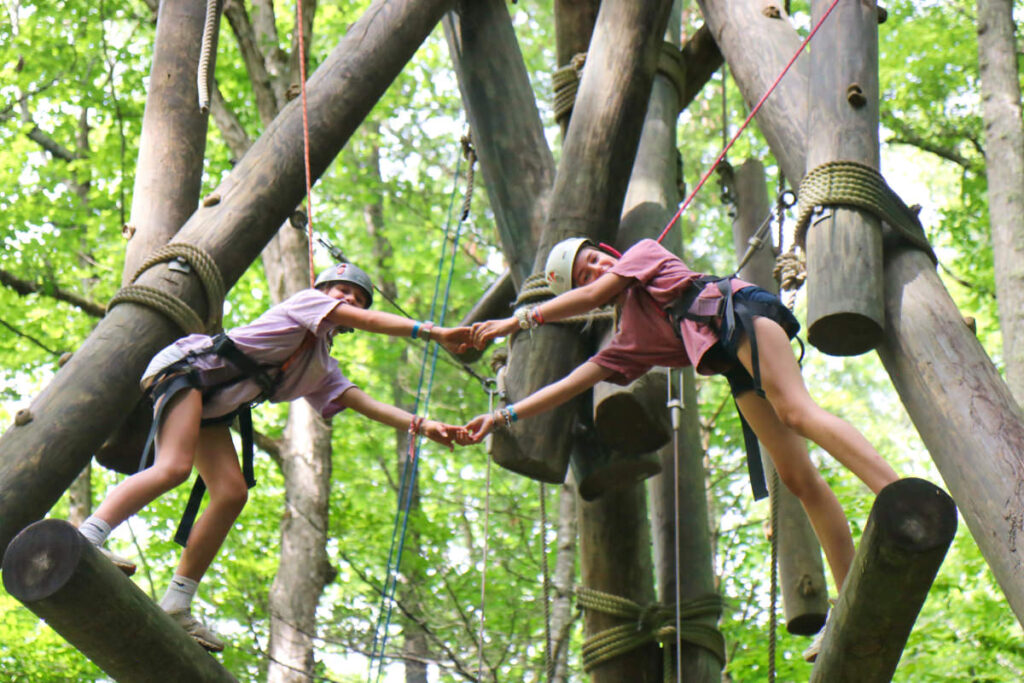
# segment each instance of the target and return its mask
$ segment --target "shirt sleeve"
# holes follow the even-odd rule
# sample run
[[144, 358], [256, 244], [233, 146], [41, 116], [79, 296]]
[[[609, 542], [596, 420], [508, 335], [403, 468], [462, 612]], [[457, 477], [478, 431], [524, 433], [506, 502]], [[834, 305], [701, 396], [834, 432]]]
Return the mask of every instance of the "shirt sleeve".
[[311, 332], [318, 337], [322, 337], [336, 325], [328, 319], [329, 315], [341, 302], [315, 289], [310, 288], [299, 292], [289, 299], [288, 315], [297, 323]]
[[618, 275], [635, 279], [645, 286], [657, 275], [661, 272], [665, 261], [676, 257], [655, 241], [650, 239], [646, 239], [638, 242], [626, 251], [610, 271]]
[[345, 409], [336, 402], [346, 391], [356, 386], [343, 374], [335, 361], [328, 370], [320, 384], [312, 391], [305, 394], [305, 398], [316, 411], [326, 420]]

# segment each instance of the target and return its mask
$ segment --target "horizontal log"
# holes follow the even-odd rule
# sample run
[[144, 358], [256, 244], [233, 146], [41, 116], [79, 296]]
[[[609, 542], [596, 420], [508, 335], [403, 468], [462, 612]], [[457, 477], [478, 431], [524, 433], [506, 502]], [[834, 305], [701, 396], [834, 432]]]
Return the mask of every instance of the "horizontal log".
[[922, 479], [906, 478], [888, 485], [877, 496], [846, 582], [834, 611], [830, 616], [822, 647], [810, 679], [814, 683], [885, 683], [891, 681], [910, 632], [956, 531], [957, 511], [952, 499], [940, 488]]
[[232, 675], [197, 643], [140, 589], [108, 560], [71, 525], [64, 520], [48, 519], [32, 524], [15, 537], [9, 546], [2, 565], [4, 588], [115, 680], [137, 683], [176, 681], [237, 681]]
[[[499, 318], [507, 317], [512, 314], [512, 306], [516, 298], [516, 290], [510, 269], [506, 270], [484, 293], [459, 323], [460, 326], [469, 326], [474, 323]], [[483, 351], [471, 349], [465, 353], [456, 355], [461, 362], [468, 363], [476, 362], [482, 355]]]

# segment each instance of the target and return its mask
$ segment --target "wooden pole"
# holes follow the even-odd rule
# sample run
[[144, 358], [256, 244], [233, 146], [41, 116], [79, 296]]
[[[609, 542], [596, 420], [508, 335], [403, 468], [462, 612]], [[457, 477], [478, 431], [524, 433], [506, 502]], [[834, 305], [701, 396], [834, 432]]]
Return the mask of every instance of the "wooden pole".
[[[164, 0], [159, 7], [152, 65], [142, 125], [129, 224], [125, 229], [128, 237], [122, 283], [126, 285], [150, 252], [169, 242], [197, 207], [201, 184], [209, 114], [199, 111], [197, 88], [197, 72], [206, 11], [205, 0]], [[216, 50], [212, 50], [208, 73], [214, 74]], [[215, 25], [219, 25], [219, 11]]]
[[[831, 160], [849, 160], [879, 168], [877, 10], [873, 1], [839, 3], [817, 33], [810, 51], [807, 150], [807, 172]], [[836, 206], [813, 218], [807, 234], [807, 341], [824, 352], [834, 355], [857, 355], [878, 345], [884, 330], [882, 266], [882, 234], [878, 219], [868, 211]], [[833, 0], [812, 0], [811, 23], [815, 26]]]
[[62, 520], [48, 519], [31, 524], [10, 543], [2, 563], [4, 588], [115, 680], [136, 683], [174, 681], [233, 681], [237, 680], [200, 646], [153, 601], [110, 562], [71, 525]]
[[[97, 446], [139, 398], [138, 378], [153, 354], [182, 333], [167, 318], [149, 308], [124, 303], [107, 314], [80, 349], [29, 407], [30, 422], [10, 428], [0, 439], [0, 548], [4, 549], [18, 531], [47, 512], [85, 464]], [[311, 167], [314, 178], [318, 178], [448, 8], [450, 0], [377, 0], [343, 37], [338, 46], [311, 77], [308, 90]], [[204, 249], [217, 263], [228, 286], [236, 281], [304, 196], [301, 103], [297, 98], [283, 110], [215, 191], [220, 203], [197, 210], [175, 237]], [[201, 316], [206, 314], [202, 290], [196, 278], [159, 266], [142, 275], [138, 283], [158, 287], [187, 301]]]
[[[780, 484], [770, 495], [777, 496], [777, 536], [780, 580], [787, 628], [791, 634], [806, 635], [817, 633], [823, 624], [828, 611], [827, 588], [820, 546], [801, 503], [785, 486]], [[765, 183], [764, 167], [758, 160], [748, 159], [736, 169], [734, 183], [737, 211], [733, 224], [733, 236], [737, 259], [741, 259], [748, 249], [749, 241], [771, 209]], [[778, 286], [773, 275], [774, 257], [770, 226], [763, 245], [739, 272], [740, 278], [778, 294]], [[774, 466], [766, 451], [761, 448], [766, 475], [770, 481], [774, 473]]]
[[[885, 271], [886, 337], [877, 350], [908, 412], [943, 477], [977, 543], [1019, 621], [1024, 622], [1024, 549], [1016, 542], [1024, 530], [1024, 516], [1006, 512], [1024, 510], [1024, 430], [1020, 411], [990, 359], [966, 326], [926, 255], [916, 250], [887, 249]], [[800, 42], [789, 23], [764, 17], [756, 1], [732, 2], [700, 0], [701, 8], [746, 98], [751, 93], [763, 94], [768, 74], [778, 74]], [[799, 59], [756, 119], [787, 177], [794, 183], [801, 177], [807, 140], [781, 106], [791, 106], [795, 115], [806, 110], [806, 68]]]
[[912, 628], [955, 533], [957, 526], [956, 506], [946, 493], [929, 482], [913, 477], [892, 483], [880, 492], [873, 506], [848, 578], [832, 615], [810, 679], [813, 683], [885, 683], [891, 681]]
[[505, 256], [517, 291], [529, 275], [543, 226], [546, 197], [550, 193], [555, 173], [554, 160], [548, 147], [531, 86], [505, 0], [459, 0], [455, 11], [446, 15], [443, 23], [466, 111]]

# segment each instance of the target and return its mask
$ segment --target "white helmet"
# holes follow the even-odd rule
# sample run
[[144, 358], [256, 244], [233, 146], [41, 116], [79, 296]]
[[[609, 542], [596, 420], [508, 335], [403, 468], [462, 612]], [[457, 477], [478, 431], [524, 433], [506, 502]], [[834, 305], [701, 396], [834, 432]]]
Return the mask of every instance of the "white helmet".
[[545, 279], [556, 296], [572, 289], [572, 270], [575, 259], [580, 250], [585, 246], [595, 246], [588, 238], [576, 237], [563, 240], [552, 247], [547, 258], [545, 268]]

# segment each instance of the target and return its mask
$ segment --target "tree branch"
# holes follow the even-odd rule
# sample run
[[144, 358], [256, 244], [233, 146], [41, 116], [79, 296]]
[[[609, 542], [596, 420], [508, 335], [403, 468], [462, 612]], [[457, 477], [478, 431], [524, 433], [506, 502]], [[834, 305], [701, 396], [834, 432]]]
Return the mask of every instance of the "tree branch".
[[723, 62], [723, 57], [708, 28], [704, 25], [690, 37], [682, 47], [682, 61], [685, 72], [685, 88], [684, 92], [679, 93], [680, 111], [684, 110], [692, 101], [711, 77], [714, 72], [719, 69]]
[[[888, 115], [883, 117], [884, 125], [894, 131], [894, 135], [887, 138], [886, 142], [892, 144], [904, 144], [915, 147], [958, 165], [967, 170], [976, 171], [980, 170], [980, 164], [974, 160], [962, 154], [954, 147], [943, 146], [934, 140], [926, 138], [895, 117]], [[982, 156], [984, 152], [979, 147], [976, 141], [971, 141]], [[962, 134], [957, 134], [956, 139], [971, 138]]]
[[211, 104], [211, 112], [218, 129], [232, 153], [235, 160], [240, 159], [252, 144], [252, 140], [248, 135], [237, 116], [223, 97], [218, 84], [214, 82], [212, 91]]
[[253, 10], [253, 25], [255, 30], [257, 43], [264, 57], [264, 65], [271, 77], [269, 83], [275, 94], [278, 107], [283, 106], [287, 89], [290, 84], [288, 80], [288, 70], [289, 60], [288, 56], [279, 46], [279, 38], [277, 30], [276, 17], [273, 5], [273, 0], [252, 0]]
[[13, 290], [20, 295], [25, 296], [36, 293], [42, 294], [75, 306], [85, 313], [97, 318], [102, 318], [106, 312], [105, 306], [53, 285], [43, 285], [19, 278], [9, 271], [0, 269], [0, 284]]
[[61, 352], [55, 350], [50, 348], [40, 341], [31, 335], [20, 331], [9, 323], [0, 318], [0, 324], [18, 336], [28, 340], [48, 353], [54, 356], [60, 356]]
[[[228, 20], [240, 49], [253, 90], [260, 119], [264, 126], [268, 125], [277, 114], [279, 109], [278, 100], [260, 46], [263, 37], [261, 33], [258, 41], [257, 32], [261, 26], [263, 14], [266, 10], [261, 7], [262, 3], [255, 2], [256, 15], [255, 28], [241, 0], [226, 0], [224, 7], [224, 15]], [[270, 7], [270, 19], [273, 24], [273, 11]]]

